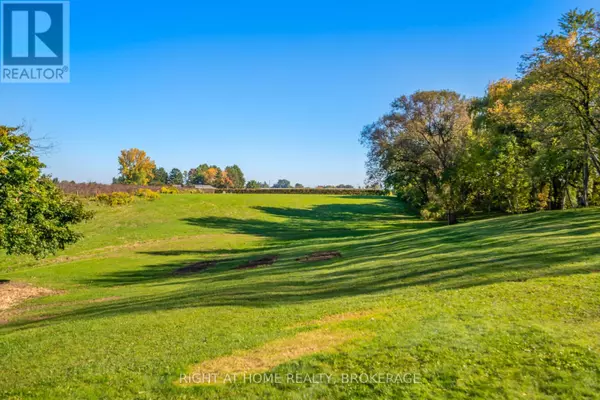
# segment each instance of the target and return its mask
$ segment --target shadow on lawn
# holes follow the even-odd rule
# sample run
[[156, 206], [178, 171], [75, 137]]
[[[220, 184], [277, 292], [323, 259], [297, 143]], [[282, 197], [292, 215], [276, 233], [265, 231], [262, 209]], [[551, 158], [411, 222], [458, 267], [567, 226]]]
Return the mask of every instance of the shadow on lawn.
[[205, 228], [223, 229], [237, 233], [246, 234], [264, 237], [279, 241], [318, 239], [325, 239], [329, 238], [340, 239], [365, 236], [380, 232], [396, 231], [399, 227], [403, 229], [439, 225], [439, 223], [429, 223], [418, 221], [415, 217], [402, 214], [403, 208], [397, 200], [392, 198], [380, 198], [378, 203], [370, 204], [334, 204], [320, 205], [307, 209], [275, 207], [254, 207], [254, 209], [273, 217], [285, 218], [285, 220], [241, 219], [222, 217], [209, 217], [187, 218], [183, 220], [189, 224]]
[[[600, 224], [600, 210], [594, 209], [543, 213], [499, 218], [449, 227], [424, 224], [407, 218], [408, 230], [384, 226], [352, 235], [331, 236], [328, 224], [313, 219], [312, 214], [289, 209], [277, 210], [264, 208], [264, 212], [277, 215], [285, 214], [294, 221], [290, 224], [265, 221], [246, 221], [227, 218], [193, 219], [189, 223], [205, 226], [213, 224], [242, 233], [258, 231], [274, 239], [291, 238], [310, 226], [316, 226], [311, 239], [336, 238], [328, 241], [314, 241], [308, 244], [301, 241], [280, 242], [276, 240], [259, 254], [274, 253], [280, 254], [280, 261], [272, 266], [251, 270], [234, 270], [235, 266], [253, 256], [259, 255], [258, 251], [211, 251], [209, 255], [235, 259], [200, 274], [174, 278], [172, 270], [206, 257], [207, 253], [195, 250], [145, 253], [162, 257], [187, 257], [147, 266], [141, 270], [125, 271], [102, 277], [90, 283], [101, 286], [147, 283], [158, 285], [173, 285], [174, 291], [164, 295], [146, 295], [103, 304], [88, 305], [69, 313], [62, 314], [40, 322], [14, 322], [13, 327], [57, 321], [192, 307], [233, 306], [262, 307], [363, 295], [371, 295], [402, 288], [426, 286], [434, 290], [451, 290], [504, 282], [520, 282], [537, 278], [598, 272], [600, 268], [600, 242], [597, 236]], [[297, 263], [295, 258], [317, 247], [324, 250], [340, 250], [344, 259], [317, 263]], [[343, 214], [348, 208], [339, 208], [330, 215]], [[356, 209], [357, 219], [367, 218]]]

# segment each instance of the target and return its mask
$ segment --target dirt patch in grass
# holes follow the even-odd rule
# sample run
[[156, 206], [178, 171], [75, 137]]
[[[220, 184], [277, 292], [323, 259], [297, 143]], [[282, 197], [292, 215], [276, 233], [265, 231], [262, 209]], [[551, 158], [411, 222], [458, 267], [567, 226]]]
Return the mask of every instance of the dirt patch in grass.
[[324, 251], [320, 252], [315, 252], [296, 259], [296, 261], [305, 262], [321, 261], [326, 260], [330, 260], [336, 258], [341, 258], [342, 254], [338, 251]]
[[[43, 312], [47, 309], [90, 304], [114, 301], [122, 299], [120, 296], [110, 296], [101, 298], [86, 300], [67, 302], [54, 302], [46, 304], [40, 304], [23, 307], [15, 309], [12, 308], [8, 310], [0, 311], [0, 325], [5, 324], [17, 319], [22, 318], [23, 313], [36, 311]], [[53, 314], [34, 315], [23, 318], [28, 321], [41, 321], [53, 317], [57, 310], [53, 310]], [[53, 293], [62, 293], [57, 291], [53, 291]]]
[[331, 352], [335, 351], [337, 347], [354, 339], [365, 336], [364, 332], [345, 330], [318, 329], [313, 331], [303, 332], [291, 337], [275, 340], [267, 343], [256, 349], [238, 352], [231, 355], [206, 361], [193, 367], [189, 377], [201, 374], [215, 374], [216, 379], [208, 380], [204, 382], [194, 382], [190, 378], [188, 383], [178, 381], [174, 383], [185, 386], [203, 384], [221, 384], [227, 375], [250, 373], [259, 373], [268, 371], [281, 364], [306, 356], [318, 353]]
[[178, 269], [172, 272], [175, 275], [182, 275], [201, 272], [205, 270], [210, 267], [216, 266], [218, 261], [203, 261], [201, 262], [195, 263]]
[[108, 296], [110, 297], [106, 297], [80, 302], [83, 303], [100, 303], [119, 300], [123, 297], [119, 296]]
[[201, 272], [211, 267], [215, 266], [219, 263], [233, 261], [233, 259], [223, 259], [219, 260], [213, 260], [203, 261], [192, 264], [186, 266], [173, 271], [173, 275], [183, 275]]
[[59, 292], [40, 287], [36, 287], [23, 283], [15, 283], [7, 281], [3, 281], [0, 285], [0, 311], [3, 311], [15, 306], [28, 299], [59, 293]]
[[276, 255], [268, 255], [270, 256], [265, 256], [261, 258], [253, 260], [249, 260], [249, 261], [236, 267], [236, 269], [250, 269], [255, 268], [266, 265], [271, 265], [275, 263], [278, 259], [279, 257]]

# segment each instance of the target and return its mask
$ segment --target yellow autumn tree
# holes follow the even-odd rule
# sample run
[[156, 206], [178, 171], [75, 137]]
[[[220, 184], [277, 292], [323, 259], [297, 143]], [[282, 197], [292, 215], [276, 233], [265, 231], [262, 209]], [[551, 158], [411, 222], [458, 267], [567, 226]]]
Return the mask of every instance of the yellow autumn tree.
[[156, 167], [155, 162], [148, 157], [145, 151], [135, 148], [123, 150], [118, 158], [120, 174], [124, 183], [130, 184], [145, 185], [154, 177], [154, 171]]

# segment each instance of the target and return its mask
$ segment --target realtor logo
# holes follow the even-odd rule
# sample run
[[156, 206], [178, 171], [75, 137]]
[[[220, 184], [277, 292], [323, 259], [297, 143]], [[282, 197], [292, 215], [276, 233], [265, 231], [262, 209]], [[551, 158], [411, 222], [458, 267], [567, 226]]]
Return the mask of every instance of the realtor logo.
[[70, 82], [69, 33], [69, 1], [33, 1], [1, 0], [0, 65], [1, 70], [0, 81], [4, 83], [46, 83], [50, 82], [66, 83]]

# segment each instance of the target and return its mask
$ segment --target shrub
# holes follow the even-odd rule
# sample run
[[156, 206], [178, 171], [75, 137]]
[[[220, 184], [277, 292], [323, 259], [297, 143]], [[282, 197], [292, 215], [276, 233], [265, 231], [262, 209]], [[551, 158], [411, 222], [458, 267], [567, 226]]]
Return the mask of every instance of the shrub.
[[423, 219], [428, 220], [441, 220], [446, 217], [446, 213], [438, 204], [434, 202], [430, 202], [423, 206], [420, 212]]
[[178, 194], [179, 192], [177, 188], [173, 187], [163, 187], [165, 186], [161, 187], [160, 192], [162, 194]]
[[548, 204], [550, 190], [549, 185], [544, 185], [541, 190], [537, 195], [537, 210], [543, 210], [548, 208]]
[[137, 196], [146, 200], [153, 201], [161, 197], [158, 193], [148, 189], [147, 189], [142, 188], [137, 190], [136, 195]]
[[133, 196], [127, 193], [123, 192], [115, 192], [108, 194], [100, 194], [96, 196], [96, 200], [101, 203], [111, 206], [117, 206], [129, 204], [133, 201]]

